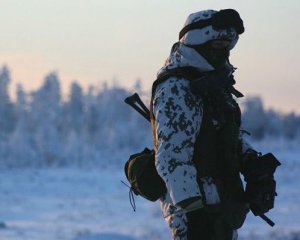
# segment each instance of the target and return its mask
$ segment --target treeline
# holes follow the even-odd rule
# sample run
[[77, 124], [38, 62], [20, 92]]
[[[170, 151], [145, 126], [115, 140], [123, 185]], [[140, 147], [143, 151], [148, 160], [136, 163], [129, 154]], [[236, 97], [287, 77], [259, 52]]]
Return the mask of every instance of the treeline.
[[[140, 90], [138, 84], [131, 91], [117, 86], [111, 87], [104, 86], [98, 90], [91, 86], [85, 94], [82, 88], [77, 82], [71, 84], [68, 99], [63, 102], [61, 93], [60, 84], [57, 74], [51, 73], [45, 77], [43, 84], [38, 90], [28, 93], [24, 91], [21, 85], [17, 85], [16, 101], [12, 101], [8, 93], [10, 78], [9, 70], [4, 66], [0, 71], [0, 166], [12, 166], [16, 167], [31, 166], [41, 167], [46, 166], [63, 166], [68, 165], [87, 166], [116, 164], [120, 159], [119, 149], [129, 152], [133, 149], [139, 149], [151, 143], [150, 129], [149, 124], [145, 121], [126, 105], [123, 100], [133, 92]], [[121, 156], [125, 158], [129, 156]]]
[[292, 112], [291, 113], [283, 114], [277, 112], [271, 109], [265, 109], [263, 105], [262, 99], [259, 97], [247, 97], [243, 102], [243, 109], [242, 122], [243, 128], [251, 133], [251, 137], [256, 140], [260, 140], [266, 137], [282, 138], [286, 138], [288, 140], [300, 140], [300, 116]]
[[[128, 156], [124, 156], [120, 153], [139, 151], [146, 146], [151, 147], [152, 143], [151, 134], [149, 123], [126, 105], [123, 100], [136, 91], [141, 93], [141, 86], [138, 84], [130, 90], [116, 86], [109, 87], [105, 86], [99, 89], [91, 86], [86, 93], [79, 84], [75, 82], [71, 84], [68, 98], [63, 101], [60, 86], [60, 82], [56, 73], [51, 73], [45, 77], [43, 84], [38, 90], [28, 93], [24, 91], [21, 85], [17, 86], [16, 100], [12, 101], [8, 93], [8, 89], [10, 82], [10, 73], [6, 66], [0, 70], [0, 167], [49, 166], [63, 166], [67, 165], [88, 166], [115, 164], [119, 164], [121, 160], [125, 160]], [[243, 128], [252, 133], [253, 139], [262, 139], [267, 136], [282, 137], [289, 139], [300, 139], [300, 117], [292, 113], [283, 115], [270, 110], [265, 110], [260, 98], [247, 98], [244, 104]], [[149, 96], [141, 94], [144, 99], [149, 103]]]

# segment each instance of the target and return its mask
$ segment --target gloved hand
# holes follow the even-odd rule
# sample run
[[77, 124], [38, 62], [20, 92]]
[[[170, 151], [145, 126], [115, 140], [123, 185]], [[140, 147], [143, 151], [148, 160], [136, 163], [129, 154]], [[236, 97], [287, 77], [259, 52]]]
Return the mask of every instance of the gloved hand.
[[248, 182], [246, 185], [246, 199], [250, 206], [251, 211], [252, 211], [255, 216], [263, 214], [267, 212], [274, 207], [274, 203], [276, 194], [276, 183], [273, 179], [269, 178], [271, 179], [266, 179], [256, 182]]
[[245, 192], [246, 196], [246, 200], [249, 204], [250, 208], [254, 215], [259, 215], [263, 214], [267, 212], [274, 207], [274, 202], [276, 194], [276, 183], [273, 175], [275, 171], [276, 167], [280, 165], [280, 163], [271, 153], [261, 156], [257, 152], [250, 150], [252, 151], [246, 152], [243, 162], [242, 174], [244, 175], [246, 183], [246, 190]]

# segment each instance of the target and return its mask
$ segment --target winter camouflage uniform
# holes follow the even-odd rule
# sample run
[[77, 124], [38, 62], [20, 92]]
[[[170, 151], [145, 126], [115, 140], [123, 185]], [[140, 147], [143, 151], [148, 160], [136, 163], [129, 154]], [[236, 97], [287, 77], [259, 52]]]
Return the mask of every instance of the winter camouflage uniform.
[[[188, 224], [189, 213], [180, 212], [174, 213], [179, 210], [176, 204], [184, 200], [195, 197], [204, 197], [207, 205], [214, 205], [220, 203], [219, 193], [212, 177], [203, 177], [198, 185], [197, 180], [197, 173], [195, 165], [193, 161], [194, 146], [201, 127], [203, 112], [203, 102], [200, 96], [192, 93], [189, 81], [182, 77], [172, 76], [157, 86], [155, 92], [153, 100], [153, 112], [155, 120], [156, 160], [156, 167], [159, 174], [163, 179], [166, 184], [167, 190], [166, 194], [161, 200], [161, 206], [164, 217], [170, 228], [174, 239], [179, 240], [187, 240]], [[159, 72], [159, 75], [169, 69], [188, 66], [194, 67], [203, 72], [213, 71], [214, 67], [207, 62], [196, 50], [187, 46], [188, 45], [205, 43], [210, 40], [222, 38], [224, 36], [231, 35], [231, 44], [230, 48], [232, 49], [238, 40], [238, 35], [231, 29], [216, 31], [210, 26], [201, 29], [197, 29], [189, 32], [177, 43], [172, 48], [171, 53], [164, 66]], [[186, 25], [196, 20], [209, 18], [216, 11], [210, 10], [196, 13], [189, 16]], [[237, 231], [230, 229], [231, 239], [237, 239]], [[243, 151], [245, 151], [250, 147], [243, 140]], [[226, 67], [231, 71], [234, 72], [234, 67], [228, 63]], [[204, 220], [201, 224], [206, 224]]]

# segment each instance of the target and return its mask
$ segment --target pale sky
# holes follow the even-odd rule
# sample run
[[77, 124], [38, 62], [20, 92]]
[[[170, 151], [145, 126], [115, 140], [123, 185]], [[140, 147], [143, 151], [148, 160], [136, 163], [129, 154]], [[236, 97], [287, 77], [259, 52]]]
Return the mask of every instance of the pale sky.
[[112, 83], [116, 78], [119, 85], [131, 87], [138, 78], [142, 80], [144, 88], [149, 90], [158, 70], [163, 64], [169, 53], [172, 44], [178, 40], [178, 34], [189, 14], [200, 10], [232, 8], [238, 10], [244, 22], [246, 30], [231, 55], [231, 61], [238, 69], [236, 73], [237, 88], [247, 96], [257, 94], [262, 96], [267, 106], [283, 111], [290, 111], [294, 110], [300, 113], [300, 65], [300, 13], [300, 0], [222, 0], [184, 0], [40, 0], [0, 0], [0, 27], [1, 31], [0, 48], [0, 64], [7, 64], [11, 70], [12, 76], [11, 92], [15, 91], [15, 85], [20, 82], [27, 91], [37, 89], [42, 83], [43, 77], [52, 70], [57, 71], [61, 80], [63, 92], [67, 92], [70, 84], [74, 79], [86, 88], [89, 84], [98, 85], [106, 81]]

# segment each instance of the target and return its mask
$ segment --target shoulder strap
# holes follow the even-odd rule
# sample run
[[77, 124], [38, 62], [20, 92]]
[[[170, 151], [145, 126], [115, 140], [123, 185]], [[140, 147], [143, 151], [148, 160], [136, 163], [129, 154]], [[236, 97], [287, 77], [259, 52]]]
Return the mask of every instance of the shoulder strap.
[[[201, 80], [205, 79], [201, 77], [208, 76], [212, 73], [205, 73], [201, 72], [197, 69], [198, 68], [186, 66], [188, 67], [183, 67], [171, 69], [169, 69], [162, 73], [158, 75], [157, 79], [154, 82], [152, 86], [152, 95], [154, 95], [156, 87], [161, 83], [168, 79], [169, 77], [173, 76], [177, 76], [182, 77], [190, 81], [190, 82], [195, 81]], [[230, 78], [231, 82], [229, 88], [230, 93], [234, 95], [235, 97], [239, 98], [245, 96], [240, 92], [234, 88], [235, 81], [232, 76], [232, 78]]]
[[152, 86], [152, 95], [154, 95], [155, 91], [157, 86], [168, 79], [169, 77], [176, 76], [182, 77], [190, 81], [194, 80], [195, 79], [203, 77], [205, 74], [201, 72], [194, 67], [190, 67], [186, 66], [188, 67], [183, 67], [171, 69], [168, 69], [164, 72], [158, 75], [157, 79], [154, 82]]

